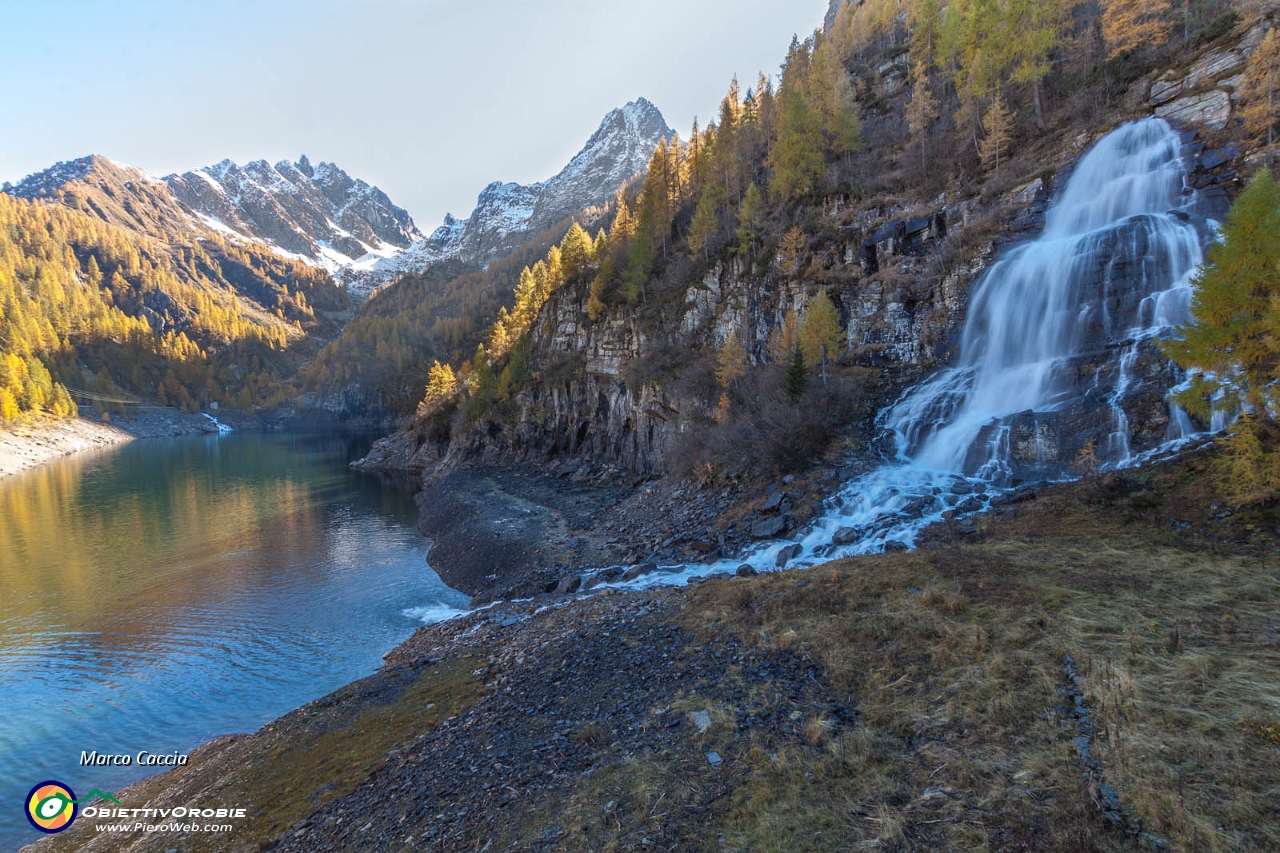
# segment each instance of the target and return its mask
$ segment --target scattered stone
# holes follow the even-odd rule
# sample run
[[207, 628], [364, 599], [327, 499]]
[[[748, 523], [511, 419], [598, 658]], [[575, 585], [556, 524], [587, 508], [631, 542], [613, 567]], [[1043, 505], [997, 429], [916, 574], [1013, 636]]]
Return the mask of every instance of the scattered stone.
[[711, 727], [711, 718], [709, 710], [695, 711], [690, 713], [695, 727], [699, 734], [704, 733]]
[[772, 511], [777, 509], [781, 504], [784, 497], [784, 493], [780, 491], [776, 491], [767, 497], [761, 508], [762, 511]]
[[706, 757], [707, 761], [711, 766], [716, 767], [720, 766], [722, 762], [721, 756], [716, 752], [707, 752]]

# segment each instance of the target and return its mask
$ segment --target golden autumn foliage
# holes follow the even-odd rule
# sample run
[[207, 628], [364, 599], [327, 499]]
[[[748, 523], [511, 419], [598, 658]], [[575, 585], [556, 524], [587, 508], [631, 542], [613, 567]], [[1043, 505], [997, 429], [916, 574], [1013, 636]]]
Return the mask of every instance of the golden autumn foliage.
[[[290, 337], [300, 336], [296, 322], [314, 316], [307, 294], [317, 301], [339, 303], [346, 299], [326, 274], [271, 254], [214, 238], [175, 246], [54, 204], [31, 202], [0, 193], [0, 360], [5, 366], [0, 382], [9, 394], [0, 400], [0, 412], [10, 421], [15, 411], [65, 416], [77, 412], [69, 387], [98, 398], [126, 398], [196, 409], [208, 402], [236, 404], [238, 390], [262, 387], [261, 356], [286, 348]], [[254, 294], [257, 308], [244, 303], [226, 284], [232, 278]], [[243, 362], [239, 375], [228, 369], [234, 355]]]

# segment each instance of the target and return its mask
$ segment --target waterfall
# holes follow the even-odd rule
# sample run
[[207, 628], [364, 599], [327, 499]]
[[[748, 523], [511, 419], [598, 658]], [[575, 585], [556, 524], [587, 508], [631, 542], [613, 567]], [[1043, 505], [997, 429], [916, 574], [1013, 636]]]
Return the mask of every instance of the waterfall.
[[[924, 526], [944, 518], [968, 515], [987, 508], [994, 497], [1023, 482], [1069, 478], [1083, 450], [1104, 467], [1122, 467], [1195, 432], [1185, 413], [1163, 401], [1180, 377], [1156, 349], [1155, 340], [1188, 320], [1193, 281], [1210, 229], [1193, 215], [1198, 200], [1186, 185], [1181, 138], [1163, 119], [1149, 119], [1117, 127], [1084, 156], [1047, 212], [1043, 235], [1008, 251], [974, 285], [955, 364], [917, 384], [879, 414], [878, 423], [889, 436], [890, 458], [877, 468], [847, 484], [827, 502], [825, 514], [796, 541], [763, 545], [745, 560], [759, 570], [808, 565], [833, 558], [910, 546]], [[734, 568], [739, 560], [715, 565], [672, 567], [673, 574], [691, 576]], [[1143, 433], [1139, 435], [1133, 412], [1144, 412]], [[670, 576], [638, 584], [679, 582]]]
[[[920, 529], [949, 511], [956, 516], [984, 509], [993, 495], [1021, 481], [1069, 477], [1077, 457], [1086, 446], [1103, 467], [1120, 467], [1133, 461], [1137, 446], [1126, 401], [1162, 378], [1143, 375], [1142, 359], [1173, 378], [1173, 373], [1155, 351], [1154, 339], [1188, 320], [1193, 277], [1202, 260], [1205, 230], [1189, 213], [1195, 197], [1186, 187], [1180, 136], [1163, 120], [1149, 119], [1122, 126], [1103, 138], [1079, 163], [1059, 197], [1049, 207], [1042, 236], [1008, 251], [974, 286], [955, 364], [909, 390], [878, 417], [892, 439], [893, 460], [844, 487], [829, 503], [827, 515], [802, 538], [800, 561], [881, 550], [889, 543], [912, 544]], [[1157, 444], [1186, 437], [1193, 430], [1184, 412], [1171, 408]], [[765, 567], [781, 548], [773, 545], [753, 557]], [[1155, 388], [1162, 399], [1173, 380]]]

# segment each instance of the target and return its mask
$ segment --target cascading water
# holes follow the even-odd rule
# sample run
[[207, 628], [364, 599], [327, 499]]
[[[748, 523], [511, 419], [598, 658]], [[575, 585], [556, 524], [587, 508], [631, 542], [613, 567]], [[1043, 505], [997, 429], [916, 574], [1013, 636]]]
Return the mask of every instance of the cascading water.
[[[922, 528], [947, 514], [962, 515], [985, 509], [992, 497], [1022, 481], [1066, 478], [1083, 449], [1108, 468], [1135, 462], [1136, 455], [1185, 439], [1194, 430], [1186, 414], [1165, 405], [1164, 397], [1178, 377], [1155, 349], [1154, 339], [1188, 320], [1193, 278], [1210, 232], [1194, 215], [1196, 196], [1186, 187], [1181, 138], [1164, 120], [1150, 119], [1122, 126], [1103, 138], [1079, 163], [1063, 191], [1048, 210], [1045, 230], [1038, 239], [1014, 248], [988, 270], [973, 291], [956, 364], [913, 387], [878, 417], [892, 439], [893, 459], [847, 485], [827, 503], [827, 513], [799, 539], [763, 546], [745, 560], [762, 571], [912, 544]], [[1161, 414], [1147, 423], [1139, 437], [1127, 409], [1140, 402]], [[727, 561], [715, 566], [671, 567], [676, 575], [704, 575], [738, 565]], [[640, 580], [636, 585], [679, 581], [669, 576]]]
[[[1150, 119], [1119, 127], [1098, 143], [1079, 163], [1059, 198], [1048, 208], [1045, 231], [1038, 239], [1012, 249], [975, 285], [955, 365], [916, 385], [879, 417], [893, 439], [895, 460], [846, 486], [830, 503], [828, 514], [803, 538], [800, 560], [880, 550], [890, 541], [911, 545], [919, 529], [948, 510], [961, 514], [983, 508], [991, 495], [1021, 480], [1065, 477], [1085, 446], [1102, 466], [1117, 467], [1132, 461], [1135, 444], [1125, 400], [1141, 383], [1135, 375], [1142, 354], [1154, 355], [1154, 338], [1188, 320], [1192, 277], [1201, 263], [1205, 232], [1189, 213], [1195, 198], [1186, 188], [1181, 138], [1164, 120]], [[1182, 412], [1167, 413], [1167, 426], [1157, 444], [1183, 439], [1192, 428]], [[781, 548], [774, 545], [755, 556], [766, 565]], [[1173, 382], [1159, 388], [1160, 399]]]

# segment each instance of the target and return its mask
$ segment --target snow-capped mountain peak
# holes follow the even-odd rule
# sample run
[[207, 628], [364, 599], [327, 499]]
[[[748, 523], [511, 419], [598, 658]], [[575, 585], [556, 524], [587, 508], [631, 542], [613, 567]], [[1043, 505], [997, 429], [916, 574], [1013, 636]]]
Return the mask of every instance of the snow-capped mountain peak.
[[352, 177], [333, 163], [322, 162], [315, 167], [304, 154], [295, 164], [285, 160], [274, 165], [258, 159], [241, 166], [229, 159], [182, 175], [171, 175], [163, 179], [177, 199], [211, 227], [266, 241], [283, 251], [335, 272], [359, 265], [370, 267], [378, 260], [392, 256], [425, 238], [406, 211], [394, 205], [382, 190]]
[[353, 289], [370, 290], [403, 273], [449, 258], [485, 261], [519, 244], [522, 240], [589, 207], [607, 203], [624, 183], [646, 168], [659, 139], [675, 136], [660, 112], [648, 99], [640, 98], [608, 113], [583, 147], [560, 173], [545, 181], [529, 185], [494, 181], [479, 194], [475, 210], [463, 221], [451, 215], [431, 235], [395, 257], [377, 263], [370, 272], [352, 279]]

